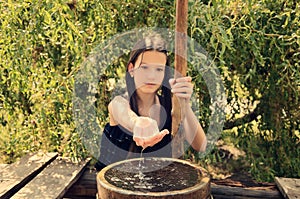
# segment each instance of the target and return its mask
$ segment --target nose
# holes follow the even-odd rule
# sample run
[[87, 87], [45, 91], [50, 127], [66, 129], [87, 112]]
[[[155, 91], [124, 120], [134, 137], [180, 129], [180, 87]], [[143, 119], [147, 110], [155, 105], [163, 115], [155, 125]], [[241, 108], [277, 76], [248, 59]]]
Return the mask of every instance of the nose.
[[148, 71], [147, 75], [148, 79], [155, 79], [156, 75], [155, 70], [154, 68], [150, 68], [152, 69]]

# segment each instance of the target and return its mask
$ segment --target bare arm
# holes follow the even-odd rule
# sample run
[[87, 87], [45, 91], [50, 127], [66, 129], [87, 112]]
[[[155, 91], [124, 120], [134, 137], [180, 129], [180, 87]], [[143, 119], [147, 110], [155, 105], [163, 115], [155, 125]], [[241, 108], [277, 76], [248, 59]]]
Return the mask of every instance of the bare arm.
[[196, 151], [200, 151], [204, 152], [206, 148], [207, 142], [206, 136], [196, 116], [195, 116], [193, 111], [189, 105], [185, 105], [188, 107], [185, 107], [185, 117], [183, 120], [183, 125], [186, 139]]
[[130, 107], [129, 103], [126, 99], [121, 96], [117, 96], [109, 103], [108, 107], [110, 119], [110, 124], [114, 126], [119, 124], [131, 132], [133, 132], [134, 125], [138, 117], [135, 113], [135, 112], [130, 109]]
[[142, 146], [144, 148], [151, 146], [161, 141], [164, 136], [170, 132], [166, 129], [159, 132], [157, 122], [149, 117], [137, 116], [135, 112], [131, 110], [128, 101], [124, 98], [120, 96], [116, 96], [109, 104], [108, 106], [110, 118], [110, 125], [120, 125], [128, 130], [133, 133], [133, 139], [138, 146]]
[[185, 107], [181, 107], [181, 108], [184, 113], [183, 124], [185, 136], [186, 139], [190, 144], [196, 151], [205, 151], [206, 149], [207, 141], [206, 136], [201, 126], [190, 105], [190, 99], [193, 92], [193, 85], [191, 82], [191, 77], [183, 77], [176, 79], [172, 79], [171, 78], [170, 83], [172, 90], [172, 91], [179, 99], [183, 103], [179, 103]]

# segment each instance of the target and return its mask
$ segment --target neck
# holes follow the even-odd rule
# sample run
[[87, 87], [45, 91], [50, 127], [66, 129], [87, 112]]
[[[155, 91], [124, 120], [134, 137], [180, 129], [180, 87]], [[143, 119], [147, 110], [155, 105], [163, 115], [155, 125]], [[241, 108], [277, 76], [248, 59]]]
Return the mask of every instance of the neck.
[[155, 93], [151, 94], [145, 94], [143, 93], [142, 95], [138, 95], [138, 109], [139, 115], [152, 118], [152, 119], [156, 120], [157, 124], [160, 125], [160, 112], [161, 108], [158, 97]]
[[145, 106], [143, 107], [152, 106], [155, 102], [156, 94], [152, 94], [138, 93], [138, 101], [139, 105], [143, 106], [141, 107]]
[[156, 103], [156, 97], [155, 93], [148, 94], [142, 93], [138, 93], [138, 103], [139, 111], [140, 115], [145, 116], [149, 116], [149, 111], [152, 106]]

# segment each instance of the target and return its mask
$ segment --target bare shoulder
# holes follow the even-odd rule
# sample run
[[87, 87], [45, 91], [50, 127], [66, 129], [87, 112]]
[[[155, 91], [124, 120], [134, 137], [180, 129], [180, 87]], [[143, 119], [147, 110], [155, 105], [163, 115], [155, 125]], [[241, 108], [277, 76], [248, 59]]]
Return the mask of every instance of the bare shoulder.
[[119, 113], [120, 110], [127, 109], [129, 106], [129, 101], [125, 97], [121, 95], [116, 95], [111, 101], [108, 106], [108, 109], [110, 121], [110, 125], [114, 126], [119, 124], [118, 123], [117, 120]]
[[117, 104], [115, 103], [120, 104], [118, 103], [124, 104], [124, 105], [129, 103], [128, 98], [126, 96], [120, 95], [115, 96], [112, 100], [111, 103], [112, 104]]

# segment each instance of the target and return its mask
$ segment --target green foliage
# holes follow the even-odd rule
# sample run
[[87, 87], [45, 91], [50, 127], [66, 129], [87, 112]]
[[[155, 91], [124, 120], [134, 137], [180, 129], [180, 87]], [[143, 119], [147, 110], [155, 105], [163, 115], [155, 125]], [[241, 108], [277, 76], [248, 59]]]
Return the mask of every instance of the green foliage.
[[238, 140], [238, 146], [247, 152], [247, 157], [251, 164], [250, 172], [259, 180], [272, 181], [274, 176], [282, 176], [299, 177], [300, 172], [299, 163], [296, 157], [299, 157], [299, 135], [300, 119], [299, 110], [300, 106], [299, 99], [300, 86], [299, 82], [300, 76], [300, 55], [299, 46], [300, 42], [299, 21], [300, 16], [299, 5], [296, 1], [291, 2], [281, 1], [233, 1], [213, 1], [206, 10], [201, 3], [192, 10], [190, 30], [193, 38], [197, 38], [205, 46], [221, 69], [227, 89], [228, 102], [230, 107], [225, 129], [238, 128], [234, 137]]
[[[173, 13], [173, 2], [155, 2], [149, 1], [147, 5], [139, 1], [91, 1], [42, 1], [28, 0], [26, 1], [16, 1], [0, 2], [1, 12], [0, 20], [1, 28], [0, 39], [1, 51], [0, 68], [1, 72], [0, 81], [0, 139], [1, 143], [0, 152], [3, 161], [12, 162], [18, 157], [29, 151], [43, 150], [54, 151], [76, 158], [84, 157], [86, 153], [76, 132], [72, 116], [72, 102], [74, 77], [82, 62], [96, 45], [118, 32], [146, 25], [153, 26], [169, 23], [173, 18], [168, 15], [161, 15], [161, 12]], [[100, 95], [98, 110], [106, 110], [107, 100], [103, 101]], [[104, 76], [104, 81], [100, 81], [99, 86], [101, 94], [107, 80]], [[107, 111], [99, 112], [99, 117], [103, 118], [107, 117]], [[113, 71], [107, 76], [113, 76]]]
[[[175, 21], [175, 1], [130, 0], [120, 1], [115, 0], [77, 1], [58, 1], [17, 0], [15, 1], [0, 1], [0, 155], [0, 161], [11, 162], [29, 151], [43, 150], [48, 151], [57, 151], [66, 156], [71, 156], [75, 159], [84, 158], [88, 154], [80, 139], [73, 120], [73, 95], [74, 77], [84, 60], [97, 45], [117, 33], [141, 27], [160, 27], [174, 29]], [[300, 83], [300, 31], [300, 4], [296, 1], [250, 0], [246, 1], [238, 0], [233, 1], [225, 0], [201, 1], [189, 1], [189, 23], [188, 34], [205, 48], [220, 71], [226, 88], [228, 104], [225, 127], [237, 146], [245, 151], [250, 166], [249, 170], [257, 180], [272, 181], [274, 176], [300, 177], [299, 159], [300, 151], [299, 147], [300, 127], [299, 103]], [[107, 120], [107, 106], [111, 93], [107, 83], [110, 78], [118, 79], [122, 64], [112, 65], [99, 80], [97, 95], [97, 114], [102, 123]], [[208, 128], [210, 112], [210, 97], [203, 78], [191, 68], [188, 73], [193, 77], [195, 84], [195, 92], [200, 103], [200, 119], [204, 128]]]

